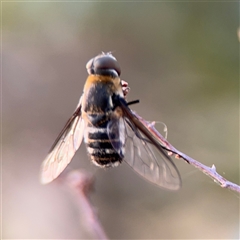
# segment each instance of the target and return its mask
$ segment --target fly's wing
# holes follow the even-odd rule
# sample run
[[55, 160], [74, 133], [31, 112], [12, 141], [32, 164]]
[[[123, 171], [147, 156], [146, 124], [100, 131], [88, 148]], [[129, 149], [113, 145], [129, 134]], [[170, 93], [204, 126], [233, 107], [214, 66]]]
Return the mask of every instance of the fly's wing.
[[52, 146], [49, 153], [45, 159], [42, 164], [41, 175], [41, 183], [44, 184], [48, 183], [57, 178], [60, 173], [64, 170], [69, 163], [80, 146], [83, 138], [84, 130], [84, 121], [81, 116], [81, 98], [76, 109], [73, 114], [67, 122]]
[[[139, 174], [146, 179], [155, 184], [161, 187], [172, 190], [176, 190], [180, 188], [181, 184], [181, 178], [179, 173], [171, 158], [167, 154], [163, 148], [161, 144], [141, 122], [133, 115], [131, 110], [127, 105], [124, 99], [118, 98], [118, 103], [122, 110], [122, 113], [125, 125], [126, 143], [125, 145], [126, 151], [124, 160]], [[117, 124], [122, 124], [120, 119], [118, 122], [114, 117], [113, 121], [115, 121], [115, 129]], [[119, 152], [118, 146], [116, 146], [112, 143], [113, 147]]]
[[139, 174], [143, 177], [151, 182], [156, 184], [161, 187], [172, 190], [176, 190], [180, 188], [181, 184], [180, 176], [178, 171], [171, 159], [164, 151], [159, 151], [147, 137], [138, 129], [127, 119], [126, 122], [126, 132], [127, 137], [125, 161]]
[[113, 147], [120, 156], [122, 158], [124, 158], [125, 150], [126, 136], [125, 123], [123, 119], [120, 115], [116, 114], [116, 111], [112, 113], [111, 118], [112, 119], [108, 122], [107, 129], [107, 133]]

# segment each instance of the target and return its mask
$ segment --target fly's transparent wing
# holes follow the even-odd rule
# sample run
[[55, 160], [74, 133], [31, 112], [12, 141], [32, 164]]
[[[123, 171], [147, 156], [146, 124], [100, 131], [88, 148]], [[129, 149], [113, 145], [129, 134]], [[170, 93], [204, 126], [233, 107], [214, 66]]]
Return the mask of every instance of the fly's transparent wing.
[[127, 140], [125, 145], [126, 151], [124, 160], [139, 174], [143, 177], [151, 182], [156, 184], [161, 187], [172, 190], [176, 190], [180, 188], [181, 184], [181, 178], [177, 168], [170, 157], [163, 148], [160, 141], [150, 132], [149, 128], [142, 123], [132, 112], [128, 105], [124, 99], [118, 96], [114, 98], [116, 104], [120, 107], [122, 111], [122, 115], [125, 121], [125, 125], [126, 137]]
[[115, 150], [122, 158], [124, 157], [125, 149], [126, 136], [125, 133], [126, 133], [125, 128], [125, 124], [123, 118], [113, 113], [109, 122], [107, 126], [107, 133], [112, 145]]
[[41, 175], [41, 183], [44, 184], [48, 183], [57, 178], [60, 173], [64, 170], [69, 163], [80, 146], [83, 138], [84, 130], [84, 121], [81, 116], [81, 99], [79, 103], [71, 118], [67, 122], [65, 126], [55, 141], [51, 148], [49, 153], [45, 159], [42, 164]]
[[152, 140], [147, 137], [134, 123], [130, 118], [125, 118], [118, 116], [113, 113], [107, 127], [108, 136], [114, 149], [132, 168], [135, 171], [147, 180], [161, 187], [166, 188], [172, 190], [176, 190], [180, 188], [181, 182], [180, 176], [177, 169], [171, 159], [166, 153], [158, 142], [158, 148], [156, 148]]
[[126, 129], [127, 140], [126, 145], [126, 154], [124, 160], [139, 174], [143, 177], [151, 182], [156, 184], [161, 187], [172, 190], [176, 190], [180, 188], [181, 184], [181, 180], [177, 169], [173, 163], [170, 157], [164, 152], [159, 151], [147, 137], [136, 128], [130, 125], [132, 123], [126, 123], [127, 126]]

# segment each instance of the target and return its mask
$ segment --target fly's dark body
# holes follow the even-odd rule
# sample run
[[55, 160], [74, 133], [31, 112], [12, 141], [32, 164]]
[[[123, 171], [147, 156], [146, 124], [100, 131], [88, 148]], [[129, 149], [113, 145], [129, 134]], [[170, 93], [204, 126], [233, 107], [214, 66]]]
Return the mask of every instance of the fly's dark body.
[[[85, 99], [85, 105], [83, 101], [82, 110], [86, 115], [88, 120], [84, 137], [85, 145], [86, 143], [88, 153], [93, 163], [101, 167], [107, 167], [116, 166], [122, 162], [122, 158], [114, 149], [110, 140], [107, 132], [107, 128], [110, 118], [115, 107], [112, 97], [114, 93], [113, 91], [114, 87], [113, 81], [111, 76], [107, 77], [103, 82], [100, 76], [97, 76], [88, 80], [91, 82], [90, 87], [85, 89], [84, 93]], [[117, 142], [121, 139], [116, 138], [111, 140]], [[106, 81], [107, 78], [110, 81]]]

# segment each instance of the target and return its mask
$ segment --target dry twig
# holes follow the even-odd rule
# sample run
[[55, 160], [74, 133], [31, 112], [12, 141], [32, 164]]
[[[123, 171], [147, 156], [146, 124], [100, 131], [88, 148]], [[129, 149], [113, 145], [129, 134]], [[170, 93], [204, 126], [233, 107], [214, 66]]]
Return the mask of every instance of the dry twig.
[[223, 188], [228, 188], [232, 190], [240, 193], [240, 186], [236, 184], [229, 181], [217, 173], [215, 165], [212, 165], [212, 167], [209, 167], [197, 161], [183, 153], [179, 151], [168, 142], [154, 127], [154, 124], [148, 122], [134, 112], [133, 113], [138, 120], [147, 128], [148, 128], [151, 133], [161, 142], [163, 147], [168, 151], [169, 155], [170, 155], [174, 154], [176, 159], [180, 158], [184, 159], [186, 162], [198, 169], [206, 175], [210, 177]]
[[69, 173], [66, 179], [66, 182], [69, 188], [70, 188], [76, 199], [75, 199], [77, 203], [79, 210], [81, 210], [81, 216], [84, 216], [84, 229], [86, 229], [88, 233], [89, 234], [95, 239], [103, 239], [107, 240], [108, 238], [105, 233], [99, 221], [95, 210], [90, 201], [89, 196], [88, 198], [89, 193], [93, 186], [93, 176], [89, 173], [88, 173], [81, 171], [77, 170]]

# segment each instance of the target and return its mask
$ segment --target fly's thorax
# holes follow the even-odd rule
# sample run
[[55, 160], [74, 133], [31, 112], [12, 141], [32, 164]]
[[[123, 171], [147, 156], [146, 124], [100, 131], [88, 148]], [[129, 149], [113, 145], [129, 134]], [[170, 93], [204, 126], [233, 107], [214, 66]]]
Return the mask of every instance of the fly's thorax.
[[112, 101], [112, 97], [114, 94], [123, 97], [122, 87], [121, 85], [121, 81], [119, 77], [104, 76], [98, 75], [89, 75], [85, 84], [84, 88], [82, 104], [82, 111], [86, 112], [88, 114], [106, 114], [114, 108], [114, 105]]
[[114, 94], [112, 93], [119, 94], [122, 96], [123, 96], [122, 86], [121, 83], [121, 79], [118, 77], [106, 76], [100, 75], [96, 75], [92, 74], [90, 75], [89, 75], [84, 86], [83, 92], [86, 93], [95, 85], [101, 85], [106, 86], [104, 87], [108, 89], [109, 94]]

